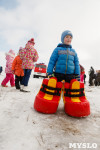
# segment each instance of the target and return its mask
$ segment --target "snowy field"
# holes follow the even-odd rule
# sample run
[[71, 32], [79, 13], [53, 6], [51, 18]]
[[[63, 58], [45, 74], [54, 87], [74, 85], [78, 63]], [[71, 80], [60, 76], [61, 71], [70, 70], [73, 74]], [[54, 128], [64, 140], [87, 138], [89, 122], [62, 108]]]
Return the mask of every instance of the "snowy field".
[[[0, 150], [70, 150], [68, 149], [75, 150], [82, 149], [84, 148], [70, 148], [70, 143], [88, 143], [93, 146], [93, 142], [94, 143], [98, 144], [96, 148], [91, 147], [91, 148], [88, 147], [84, 149], [95, 149], [100, 150], [100, 87], [90, 87], [87, 85], [85, 85], [85, 89], [87, 98], [89, 100], [91, 108], [91, 115], [87, 117], [83, 118], [77, 118], [71, 117], [66, 114], [65, 113], [63, 107], [63, 100], [61, 99], [58, 109], [56, 114], [44, 114], [36, 112], [33, 108], [33, 105], [35, 97], [39, 90], [42, 82], [42, 79], [35, 79], [31, 76], [29, 84], [29, 89], [30, 87], [31, 92], [27, 93], [24, 93], [17, 90], [13, 87], [13, 88], [9, 86], [10, 87], [5, 88], [0, 86]], [[0, 76], [0, 84], [3, 79], [5, 75], [1, 74]]]

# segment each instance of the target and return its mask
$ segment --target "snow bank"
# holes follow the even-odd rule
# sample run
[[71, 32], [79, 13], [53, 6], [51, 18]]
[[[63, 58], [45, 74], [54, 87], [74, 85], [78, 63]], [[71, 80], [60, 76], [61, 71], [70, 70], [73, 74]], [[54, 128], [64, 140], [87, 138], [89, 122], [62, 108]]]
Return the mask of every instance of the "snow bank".
[[[100, 93], [100, 87], [89, 87], [87, 84], [85, 88], [87, 98], [90, 102], [91, 106], [91, 115], [87, 117], [83, 118], [75, 118], [71, 117], [66, 114], [65, 113], [63, 107], [63, 100], [61, 99], [58, 109], [56, 114], [48, 115], [50, 114], [44, 114], [36, 112], [33, 108], [33, 105], [35, 97], [39, 90], [42, 82], [42, 79], [35, 79], [31, 76], [30, 80], [29, 85], [31, 92], [29, 93], [24, 93], [17, 90], [16, 89], [9, 86], [8, 88], [0, 87], [0, 150], [60, 150], [75, 149], [73, 148], [69, 148], [69, 143], [91, 143], [89, 144], [95, 143], [97, 144], [97, 148], [95, 149], [99, 150], [100, 148]], [[5, 77], [1, 73], [0, 78], [0, 83], [3, 79]]]

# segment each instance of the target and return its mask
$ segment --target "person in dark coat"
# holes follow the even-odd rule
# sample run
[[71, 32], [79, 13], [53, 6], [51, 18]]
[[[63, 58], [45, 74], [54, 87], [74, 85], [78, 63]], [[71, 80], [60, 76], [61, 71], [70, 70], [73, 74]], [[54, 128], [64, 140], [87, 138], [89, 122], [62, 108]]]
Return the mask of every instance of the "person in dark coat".
[[84, 85], [86, 82], [86, 74], [84, 74]]
[[95, 86], [99, 86], [100, 84], [100, 70], [96, 70], [95, 82]]
[[93, 79], [95, 79], [95, 73], [94, 75], [95, 72], [92, 66], [91, 67], [89, 73], [89, 86], [93, 86]]
[[0, 75], [2, 73], [3, 69], [2, 65], [1, 67], [0, 65]]

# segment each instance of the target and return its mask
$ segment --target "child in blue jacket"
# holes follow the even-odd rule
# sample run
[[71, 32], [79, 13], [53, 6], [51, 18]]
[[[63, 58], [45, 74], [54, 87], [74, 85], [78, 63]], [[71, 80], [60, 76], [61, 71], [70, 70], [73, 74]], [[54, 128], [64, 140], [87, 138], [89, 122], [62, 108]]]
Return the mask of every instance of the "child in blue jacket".
[[72, 31], [67, 30], [63, 32], [61, 36], [61, 42], [63, 43], [58, 44], [58, 45], [54, 50], [50, 58], [47, 70], [48, 76], [52, 76], [52, 75], [56, 77], [58, 81], [66, 80], [64, 81], [66, 82], [70, 82], [72, 78], [73, 79], [78, 79], [76, 80], [80, 81], [80, 69], [79, 62], [77, 54], [73, 48], [72, 49], [71, 43], [73, 36], [71, 32]]

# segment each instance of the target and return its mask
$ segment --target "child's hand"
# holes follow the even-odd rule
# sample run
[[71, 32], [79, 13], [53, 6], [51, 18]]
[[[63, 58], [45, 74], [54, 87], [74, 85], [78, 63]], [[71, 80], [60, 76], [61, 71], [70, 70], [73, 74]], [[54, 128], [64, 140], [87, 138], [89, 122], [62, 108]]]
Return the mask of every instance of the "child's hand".
[[48, 78], [55, 77], [54, 74], [49, 73], [47, 74]]
[[75, 79], [79, 81], [80, 81], [80, 75], [76, 74], [75, 75]]
[[12, 71], [13, 75], [15, 73], [13, 69]]

